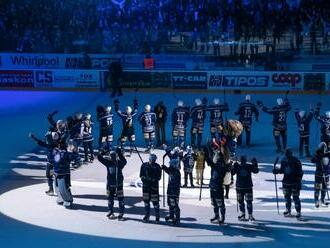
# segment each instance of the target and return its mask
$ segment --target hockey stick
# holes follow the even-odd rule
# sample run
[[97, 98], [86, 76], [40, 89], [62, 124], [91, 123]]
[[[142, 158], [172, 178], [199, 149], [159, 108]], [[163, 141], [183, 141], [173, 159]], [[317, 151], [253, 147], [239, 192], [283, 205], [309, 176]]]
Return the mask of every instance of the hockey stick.
[[[280, 214], [279, 207], [279, 201], [278, 194], [277, 183], [277, 179], [276, 174], [274, 174], [275, 182], [275, 188], [276, 196], [277, 208], [278, 214]], [[279, 159], [279, 157], [277, 157], [274, 163], [274, 167], [272, 168], [276, 169], [276, 166]]]
[[[163, 176], [162, 174], [163, 180], [163, 207], [165, 207], [165, 172], [163, 168], [162, 172]], [[162, 165], [165, 166], [165, 161], [164, 163], [165, 159], [166, 153], [163, 157], [163, 161]]]
[[202, 172], [201, 178], [200, 189], [199, 197], [199, 201], [201, 201], [202, 197], [203, 182], [204, 178], [204, 174], [205, 164], [205, 160], [204, 160]]
[[133, 146], [137, 153], [143, 165], [144, 162], [140, 154], [140, 153], [137, 148], [135, 143], [133, 142], [131, 142], [132, 147]]

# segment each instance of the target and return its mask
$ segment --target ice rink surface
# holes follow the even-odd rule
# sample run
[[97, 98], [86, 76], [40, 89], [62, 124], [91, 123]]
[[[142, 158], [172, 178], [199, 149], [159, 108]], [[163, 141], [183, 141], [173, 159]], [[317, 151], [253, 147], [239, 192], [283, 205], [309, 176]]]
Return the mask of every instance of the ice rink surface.
[[[0, 91], [0, 114], [2, 137], [0, 144], [1, 153], [0, 160], [0, 243], [8, 247], [84, 247], [100, 247], [104, 246], [125, 247], [201, 247], [210, 246], [239, 247], [243, 245], [247, 247], [282, 247], [286, 246], [317, 247], [329, 246], [330, 236], [330, 209], [323, 208], [316, 210], [313, 203], [313, 195], [314, 167], [305, 161], [302, 197], [303, 215], [306, 221], [298, 222], [293, 218], [286, 218], [277, 214], [273, 178], [271, 173], [272, 165], [276, 157], [272, 133], [271, 116], [261, 112], [259, 123], [254, 123], [252, 134], [253, 147], [249, 149], [243, 148], [238, 150], [238, 155], [245, 154], [250, 159], [255, 156], [260, 163], [260, 173], [254, 176], [255, 191], [254, 196], [254, 203], [256, 223], [239, 223], [237, 219], [235, 190], [231, 189], [230, 198], [227, 202], [227, 224], [222, 227], [208, 223], [213, 214], [209, 198], [209, 190], [204, 188], [202, 201], [198, 201], [198, 189], [183, 189], [180, 202], [183, 220], [181, 227], [170, 227], [163, 222], [159, 225], [142, 223], [143, 207], [141, 188], [138, 187], [138, 174], [140, 162], [137, 156], [133, 155], [124, 171], [125, 177], [125, 189], [128, 220], [124, 222], [110, 221], [106, 219], [107, 205], [105, 194], [105, 168], [97, 162], [91, 165], [86, 165], [72, 172], [72, 188], [76, 205], [75, 210], [66, 210], [56, 205], [55, 198], [44, 195], [46, 187], [44, 176], [45, 154], [27, 137], [30, 130], [42, 138], [48, 126], [46, 117], [49, 112], [59, 110], [58, 118], [64, 118], [75, 111], [90, 112], [94, 117], [97, 104], [114, 104], [106, 93], [86, 92], [26, 92]], [[223, 100], [223, 94], [161, 93], [146, 93], [138, 92], [125, 94], [120, 100], [122, 109], [127, 105], [131, 105], [135, 96], [139, 99], [140, 111], [146, 103], [154, 104], [162, 99], [170, 112], [180, 98], [188, 105], [193, 105], [193, 98], [206, 96], [211, 101], [215, 96]], [[323, 103], [322, 110], [330, 109], [330, 103], [327, 96], [311, 95], [288, 95], [293, 108], [302, 108], [307, 110], [319, 101]], [[298, 142], [296, 122], [291, 110], [288, 120], [288, 146], [297, 152]], [[226, 99], [230, 108], [227, 118], [233, 118], [239, 102], [245, 99], [243, 95], [227, 95]], [[276, 104], [277, 95], [252, 95], [252, 101], [262, 100], [265, 105], [270, 107]], [[318, 126], [314, 120], [311, 129], [311, 149], [313, 152], [319, 141]], [[144, 145], [140, 127], [136, 123], [137, 146]], [[115, 138], [120, 134], [121, 122], [115, 117]], [[279, 190], [281, 211], [283, 211], [283, 197]], [[96, 122], [94, 132], [96, 138], [98, 132], [98, 126]], [[168, 122], [167, 137], [170, 137], [170, 123]], [[160, 210], [164, 218], [167, 207]], [[209, 178], [209, 172], [205, 170], [205, 176]], [[163, 151], [156, 151], [161, 156]]]

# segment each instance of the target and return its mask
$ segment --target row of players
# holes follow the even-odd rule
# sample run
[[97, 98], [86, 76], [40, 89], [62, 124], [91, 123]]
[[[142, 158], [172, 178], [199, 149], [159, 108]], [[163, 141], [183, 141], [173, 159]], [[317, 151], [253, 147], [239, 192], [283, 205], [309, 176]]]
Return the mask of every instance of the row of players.
[[[252, 207], [253, 195], [251, 173], [258, 173], [258, 166], [255, 158], [249, 164], [243, 155], [239, 161], [233, 162], [233, 156], [235, 149], [232, 142], [242, 133], [229, 122], [223, 129], [219, 136], [212, 138], [202, 149], [205, 161], [211, 168], [211, 177], [209, 185], [211, 200], [215, 215], [210, 221], [222, 224], [225, 220], [224, 179], [228, 173], [237, 174], [236, 181], [237, 198], [241, 211], [240, 220], [245, 220], [245, 199], [250, 220], [254, 220], [252, 213]], [[150, 211], [150, 201], [155, 206], [156, 221], [159, 221], [159, 192], [160, 168], [170, 175], [167, 188], [167, 202], [169, 206], [169, 214], [165, 220], [177, 225], [180, 221], [180, 213], [179, 202], [181, 181], [180, 164], [181, 160], [190, 165], [195, 158], [191, 148], [184, 157], [180, 148], [176, 146], [173, 150], [168, 148], [164, 156], [170, 157], [169, 167], [157, 164], [155, 155], [151, 153], [149, 162], [142, 164], [140, 175], [143, 182], [143, 199], [146, 209], [145, 221], [149, 221]], [[40, 145], [48, 149], [48, 163], [54, 167], [56, 191], [58, 198], [58, 203], [62, 203], [68, 208], [72, 207], [73, 200], [70, 190], [70, 163], [76, 159], [76, 151], [74, 143], [65, 138], [66, 134], [53, 130], [47, 141], [38, 140], [32, 133], [31, 137]], [[120, 209], [119, 220], [123, 219], [125, 204], [124, 206], [123, 176], [122, 171], [127, 162], [120, 147], [115, 150], [101, 149], [98, 155], [98, 160], [107, 167], [107, 183], [109, 212], [107, 216], [111, 219], [115, 218], [113, 211], [114, 198], [118, 198]], [[303, 173], [300, 161], [294, 156], [290, 150], [286, 150], [285, 156], [281, 162], [280, 168], [274, 168], [273, 174], [283, 173], [283, 191], [286, 203], [285, 216], [291, 216], [291, 197], [294, 201], [298, 220], [301, 216], [301, 205], [299, 197]], [[315, 203], [318, 208], [320, 204], [320, 191], [321, 193], [321, 204], [326, 205], [325, 198], [329, 181], [329, 172], [330, 142], [322, 142], [312, 161], [316, 164], [315, 179]], [[59, 128], [58, 124], [51, 128]], [[52, 169], [48, 165], [47, 170]], [[54, 125], [59, 123], [50, 122]], [[50, 185], [52, 188], [53, 181]]]
[[[202, 145], [204, 126], [207, 111], [210, 113], [210, 132], [212, 138], [217, 137], [223, 132], [224, 119], [223, 116], [229, 109], [227, 103], [221, 104], [218, 98], [214, 99], [212, 105], [207, 105], [207, 101], [204, 97], [204, 100], [196, 99], [195, 104], [192, 108], [186, 107], [182, 101], [178, 101], [177, 106], [173, 111], [171, 117], [173, 146], [180, 146], [185, 144], [188, 121], [192, 119], [191, 130], [191, 147], [201, 149]], [[287, 97], [283, 100], [282, 98], [277, 99], [277, 106], [268, 109], [260, 100], [255, 105], [251, 100], [251, 96], [247, 95], [244, 100], [239, 106], [235, 114], [239, 116], [238, 120], [240, 121], [246, 134], [246, 143], [249, 147], [250, 145], [253, 114], [258, 122], [259, 114], [258, 106], [263, 112], [273, 115], [273, 134], [275, 141], [277, 152], [285, 151], [287, 144], [287, 116], [291, 106]], [[66, 132], [76, 147], [83, 144], [85, 153], [85, 162], [93, 160], [93, 139], [91, 114], [82, 115], [81, 113], [77, 113], [65, 121], [60, 120], [56, 122], [53, 120], [54, 112], [48, 118], [53, 128], [51, 131], [55, 131], [61, 133]], [[312, 109], [308, 112], [296, 109], [295, 112], [299, 134], [299, 154], [302, 158], [304, 151], [307, 157], [311, 157], [309, 146], [310, 128], [310, 124], [314, 117], [320, 123], [321, 135], [321, 141], [326, 142], [330, 142], [330, 111], [326, 111], [324, 115], [320, 114], [321, 103], [318, 103], [316, 109]], [[144, 138], [146, 143], [147, 152], [155, 146], [155, 139], [157, 135], [157, 145], [166, 143], [165, 138], [167, 111], [163, 103], [159, 103], [152, 112], [151, 106], [148, 103], [138, 118], [141, 125]], [[114, 128], [114, 117], [111, 106], [97, 106], [97, 119], [100, 125], [99, 142], [99, 149], [106, 149], [110, 151], [114, 142], [113, 132]], [[120, 110], [118, 100], [114, 101], [115, 111], [122, 121], [122, 133], [117, 141], [123, 147], [127, 139], [130, 144], [135, 142], [135, 134], [134, 119], [137, 115], [138, 111], [138, 103], [136, 98], [133, 103], [133, 109], [128, 105], [124, 111]], [[234, 142], [238, 145], [242, 145], [242, 134]], [[132, 145], [130, 152], [134, 151]]]

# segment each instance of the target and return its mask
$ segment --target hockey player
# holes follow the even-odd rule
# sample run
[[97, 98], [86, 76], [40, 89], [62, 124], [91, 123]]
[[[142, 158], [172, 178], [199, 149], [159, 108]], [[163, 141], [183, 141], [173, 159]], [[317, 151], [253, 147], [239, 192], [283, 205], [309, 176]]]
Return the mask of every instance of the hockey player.
[[320, 123], [321, 127], [321, 142], [326, 142], [326, 143], [330, 142], [330, 111], [326, 111], [325, 115], [320, 115], [318, 110], [317, 112], [316, 110], [315, 116], [316, 120]]
[[313, 118], [313, 113], [309, 111], [308, 115], [304, 110], [296, 110], [295, 113], [295, 117], [297, 121], [298, 129], [300, 137], [299, 140], [299, 156], [302, 157], [304, 148], [305, 148], [305, 153], [307, 157], [311, 157], [309, 146], [310, 128], [310, 124]]
[[67, 123], [63, 120], [59, 120], [55, 121], [54, 118], [54, 117], [58, 112], [59, 111], [54, 111], [54, 112], [49, 114], [47, 118], [50, 125], [50, 131], [54, 131], [58, 133], [60, 137], [59, 139], [64, 141], [65, 143], [68, 138], [68, 134]]
[[81, 128], [82, 124], [82, 114], [77, 112], [78, 113], [75, 113], [72, 119], [71, 127], [69, 128], [70, 138], [73, 142], [74, 147], [74, 151], [73, 152], [75, 156], [74, 163], [74, 168], [78, 168], [81, 164], [81, 160], [79, 154], [79, 147], [81, 146], [82, 142]]
[[[255, 104], [251, 102], [251, 98], [250, 94], [245, 96], [245, 101], [241, 103], [240, 104], [238, 110], [234, 114], [239, 116], [239, 120], [242, 124], [245, 131], [246, 137], [246, 144], [249, 148], [250, 144], [251, 136], [252, 118], [254, 114], [256, 121], [258, 121], [259, 116], [259, 112]], [[242, 135], [240, 135], [237, 142], [238, 146], [242, 146]]]
[[173, 110], [172, 115], [172, 128], [173, 146], [184, 146], [186, 137], [186, 129], [188, 120], [190, 115], [189, 108], [184, 106], [183, 101], [179, 100], [177, 104], [177, 107]]
[[198, 186], [201, 182], [201, 184], [204, 185], [203, 178], [203, 174], [205, 166], [205, 155], [203, 150], [199, 150], [197, 153], [196, 160], [196, 182]]
[[159, 192], [159, 182], [161, 178], [162, 170], [159, 164], [156, 163], [157, 157], [155, 154], [150, 154], [148, 162], [142, 164], [140, 171], [140, 177], [142, 181], [143, 185], [142, 189], [143, 195], [143, 199], [145, 207], [145, 215], [143, 219], [144, 222], [149, 222], [150, 216], [150, 202], [152, 202], [155, 210], [155, 218], [156, 222], [159, 222], [160, 218]]
[[193, 189], [195, 187], [193, 181], [193, 170], [195, 163], [196, 159], [196, 155], [193, 151], [192, 147], [188, 146], [187, 145], [186, 152], [187, 152], [183, 157], [182, 162], [183, 160], [184, 170], [184, 183], [183, 188], [187, 187], [188, 183], [188, 178], [189, 176], [191, 188], [192, 187]]
[[166, 222], [168, 222], [174, 225], [176, 225], [180, 224], [180, 216], [179, 199], [180, 195], [181, 177], [180, 168], [179, 164], [180, 162], [178, 158], [171, 158], [169, 164], [170, 164], [169, 168], [162, 164], [162, 169], [167, 173], [169, 177], [168, 181], [167, 192], [167, 203], [169, 207], [169, 213], [170, 214], [165, 217]]
[[116, 217], [114, 213], [114, 198], [117, 197], [119, 204], [119, 211], [118, 220], [124, 220], [124, 212], [125, 208], [124, 199], [123, 183], [124, 179], [122, 171], [125, 166], [127, 162], [120, 148], [118, 148], [114, 151], [111, 151], [110, 153], [103, 151], [100, 152], [97, 158], [107, 169], [107, 186], [108, 205], [109, 211], [107, 215], [108, 219], [115, 219]]
[[73, 199], [70, 188], [71, 184], [70, 167], [71, 162], [75, 159], [73, 152], [74, 146], [71, 144], [67, 146], [63, 141], [60, 141], [57, 146], [57, 147], [53, 149], [52, 155], [54, 159], [55, 187], [57, 195], [57, 203], [64, 206], [64, 207], [69, 209], [73, 207]]
[[85, 157], [84, 162], [87, 163], [89, 162], [92, 163], [94, 159], [93, 142], [94, 139], [92, 133], [92, 126], [93, 124], [91, 120], [91, 114], [87, 113], [84, 117], [84, 119], [82, 123], [80, 132], [83, 139], [84, 155]]
[[212, 138], [215, 138], [218, 134], [222, 132], [223, 118], [223, 113], [229, 111], [228, 103], [220, 104], [220, 100], [217, 98], [216, 97], [213, 101], [213, 105], [208, 106], [208, 109], [207, 109], [210, 113], [210, 130]]
[[283, 213], [285, 217], [291, 217], [291, 207], [292, 197], [295, 204], [295, 208], [297, 213], [295, 218], [299, 219], [301, 216], [301, 206], [300, 195], [301, 185], [303, 174], [301, 162], [295, 157], [290, 149], [285, 150], [285, 157], [282, 159], [280, 168], [273, 168], [273, 174], [284, 174], [282, 182], [283, 192], [285, 200], [286, 205], [286, 209], [284, 213]]
[[[285, 150], [287, 145], [287, 113], [291, 110], [291, 106], [287, 98], [284, 101], [282, 98], [278, 98], [277, 101], [277, 106], [276, 106], [271, 109], [268, 108], [264, 106], [262, 102], [258, 101], [258, 105], [261, 107], [264, 112], [272, 115], [273, 117], [273, 134], [274, 136], [277, 149], [276, 151], [279, 153], [282, 152], [282, 147], [284, 151]], [[282, 145], [281, 142], [281, 137], [282, 139]]]
[[54, 193], [54, 189], [53, 184], [54, 180], [53, 176], [54, 170], [54, 164], [53, 149], [58, 146], [59, 138], [58, 132], [54, 132], [48, 131], [45, 136], [47, 141], [43, 141], [37, 138], [34, 134], [30, 133], [29, 137], [33, 139], [38, 145], [47, 149], [47, 157], [46, 172], [46, 176], [48, 184], [48, 189], [45, 193], [48, 195], [53, 195]]
[[[224, 156], [221, 151], [221, 147], [225, 144], [221, 144], [214, 138], [213, 141], [209, 143], [205, 149], [205, 156], [207, 164], [211, 167], [211, 176], [209, 185], [210, 189], [211, 202], [213, 206], [214, 210], [214, 217], [210, 220], [212, 224], [213, 223], [222, 224], [225, 222], [225, 215], [226, 211], [224, 198], [224, 194], [223, 181], [226, 174], [230, 169], [228, 165], [225, 161]], [[221, 217], [218, 215], [220, 210]]]
[[127, 140], [130, 142], [130, 154], [132, 154], [133, 150], [133, 144], [135, 141], [135, 129], [133, 125], [133, 120], [137, 113], [138, 104], [137, 99], [134, 99], [133, 106], [134, 110], [129, 106], [127, 106], [125, 112], [122, 112], [119, 108], [119, 101], [115, 99], [114, 105], [115, 103], [115, 110], [119, 117], [121, 118], [122, 122], [122, 130], [120, 138], [121, 147], [122, 149], [124, 145]]
[[150, 150], [154, 148], [155, 132], [156, 115], [155, 113], [151, 111], [151, 107], [148, 103], [145, 107], [145, 111], [140, 115], [139, 120], [142, 126], [143, 135], [145, 140], [147, 149], [146, 150], [145, 152], [149, 152]]
[[237, 199], [239, 207], [241, 214], [237, 219], [241, 221], [246, 221], [245, 212], [246, 214], [244, 199], [247, 205], [248, 219], [250, 221], [255, 221], [255, 218], [253, 216], [253, 204], [252, 206], [253, 198], [253, 190], [252, 173], [256, 174], [259, 172], [258, 165], [256, 158], [252, 159], [251, 163], [248, 163], [245, 156], [241, 156], [240, 162], [235, 162], [233, 167], [232, 174], [236, 176], [236, 185]]
[[[204, 128], [204, 123], [206, 116], [206, 106], [207, 102], [205, 97], [205, 99], [203, 103], [202, 100], [198, 98], [199, 99], [195, 99], [195, 105], [190, 111], [190, 116], [192, 120], [191, 135], [191, 147], [200, 149], [201, 147], [203, 130]], [[197, 148], [196, 145], [196, 135], [197, 137]]]
[[[316, 164], [315, 177], [314, 196], [316, 209], [320, 207], [320, 199], [321, 201], [321, 205], [323, 206], [327, 206], [330, 204], [329, 203], [325, 201], [326, 193], [327, 195], [329, 185], [330, 165], [329, 161], [330, 159], [330, 151], [326, 143], [322, 142], [316, 152], [313, 158], [312, 157], [312, 162]], [[321, 200], [320, 197], [320, 190], [321, 192]]]
[[156, 131], [157, 147], [159, 147], [162, 145], [166, 144], [166, 130], [165, 126], [167, 119], [167, 110], [163, 102], [161, 101], [159, 102], [158, 102], [154, 109], [154, 111], [156, 115], [156, 125], [155, 127]]
[[97, 119], [99, 123], [100, 127], [99, 132], [99, 150], [103, 150], [106, 149], [107, 151], [111, 151], [112, 149], [113, 135], [113, 115], [111, 111], [112, 110], [111, 106], [104, 107], [99, 105], [97, 108]]

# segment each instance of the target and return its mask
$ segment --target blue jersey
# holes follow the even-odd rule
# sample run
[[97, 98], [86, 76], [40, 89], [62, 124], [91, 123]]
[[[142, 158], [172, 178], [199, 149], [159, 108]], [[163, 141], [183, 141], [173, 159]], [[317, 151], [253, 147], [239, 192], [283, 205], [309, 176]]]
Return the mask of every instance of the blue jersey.
[[265, 112], [272, 115], [273, 116], [273, 120], [272, 123], [274, 128], [278, 130], [286, 130], [287, 128], [287, 114], [291, 109], [291, 107], [288, 101], [287, 101], [282, 105], [273, 107], [272, 109], [268, 109], [267, 107], [263, 106], [262, 109]]
[[168, 175], [168, 180], [167, 195], [172, 196], [178, 197], [180, 196], [181, 178], [181, 174], [179, 169], [176, 169], [172, 167], [168, 167], [164, 166], [164, 170]]
[[191, 109], [190, 114], [192, 121], [192, 127], [202, 127], [204, 126], [204, 122], [206, 115], [206, 107], [205, 105], [201, 105], [199, 106], [195, 106]]
[[71, 161], [75, 158], [75, 155], [72, 153], [65, 150], [60, 150], [62, 149], [55, 148], [52, 153], [54, 164], [54, 173], [57, 175], [65, 175], [70, 174], [70, 165]]
[[304, 116], [305, 117], [300, 117], [299, 114], [299, 112], [295, 112], [295, 115], [297, 122], [299, 134], [302, 136], [309, 136], [310, 132], [310, 124], [313, 118], [313, 114], [311, 112]]
[[189, 108], [187, 107], [178, 107], [174, 109], [172, 115], [172, 124], [174, 128], [184, 130], [186, 129], [187, 123], [189, 119], [190, 115]]
[[100, 116], [99, 116], [98, 120], [100, 125], [100, 129], [103, 130], [113, 129], [113, 114], [111, 113], [107, 113], [109, 114], [104, 114]]
[[190, 153], [185, 154], [182, 160], [184, 167], [184, 171], [190, 173], [192, 172], [195, 164], [196, 156], [194, 153]]
[[128, 129], [133, 128], [133, 120], [134, 118], [137, 114], [137, 109], [135, 108], [133, 112], [130, 114], [125, 113], [120, 110], [116, 111], [116, 112], [121, 119], [122, 120], [122, 124], [124, 129]]
[[155, 131], [156, 115], [155, 113], [151, 112], [144, 112], [140, 115], [139, 119], [140, 123], [141, 123], [142, 127], [144, 133], [151, 133]]
[[239, 116], [239, 121], [241, 122], [243, 126], [250, 126], [252, 125], [252, 121], [253, 113], [256, 117], [258, 120], [259, 112], [255, 105], [249, 101], [243, 101], [245, 102], [240, 103], [239, 107], [236, 113], [234, 114]]
[[223, 124], [223, 112], [228, 112], [229, 110], [228, 105], [226, 104], [216, 104], [214, 105], [210, 105], [207, 110], [210, 112], [210, 120], [211, 126], [218, 126]]
[[321, 132], [322, 140], [328, 142], [330, 142], [330, 118], [327, 118], [324, 116], [317, 115], [316, 118], [320, 123], [321, 125]]

